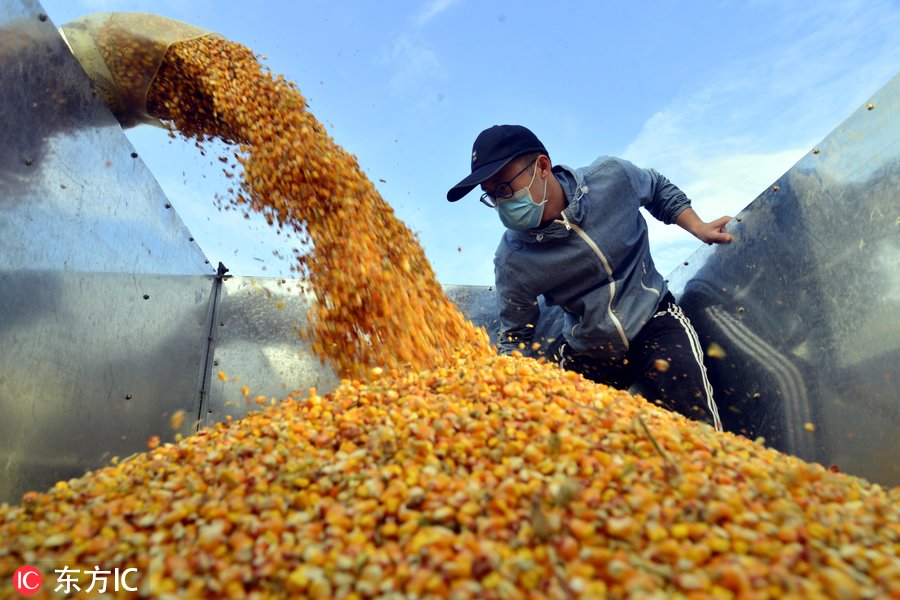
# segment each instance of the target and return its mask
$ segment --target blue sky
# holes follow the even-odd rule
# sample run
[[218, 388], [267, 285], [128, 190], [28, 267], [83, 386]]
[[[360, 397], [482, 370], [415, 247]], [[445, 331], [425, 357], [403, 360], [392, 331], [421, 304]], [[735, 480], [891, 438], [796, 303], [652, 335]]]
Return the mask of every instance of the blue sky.
[[[709, 221], [724, 214], [736, 215], [898, 72], [900, 52], [900, 3], [891, 0], [839, 1], [634, 1], [493, 2], [485, 0], [180, 1], [46, 0], [41, 5], [56, 25], [95, 11], [153, 12], [215, 31], [256, 51], [271, 70], [295, 82], [336, 141], [357, 157], [363, 169], [401, 219], [416, 233], [442, 284], [492, 285], [492, 256], [503, 227], [494, 212], [479, 204], [474, 193], [454, 205], [445, 201], [446, 190], [468, 173], [472, 140], [484, 127], [515, 122], [529, 127], [544, 141], [554, 162], [579, 167], [606, 153], [658, 170], [686, 192], [700, 216]], [[289, 276], [290, 260], [280, 260], [272, 253], [291, 246], [264, 223], [217, 210], [214, 199], [229, 187], [214, 152], [204, 157], [190, 144], [170, 140], [163, 130], [143, 126], [126, 132], [213, 264], [221, 260], [237, 275]], [[657, 268], [666, 275], [701, 245], [676, 226], [665, 226], [648, 217]]]

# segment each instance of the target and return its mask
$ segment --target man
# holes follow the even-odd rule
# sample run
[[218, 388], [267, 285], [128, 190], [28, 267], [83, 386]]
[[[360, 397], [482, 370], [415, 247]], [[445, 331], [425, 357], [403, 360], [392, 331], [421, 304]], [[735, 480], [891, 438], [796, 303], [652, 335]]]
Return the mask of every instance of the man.
[[552, 164], [546, 148], [530, 130], [518, 125], [497, 125], [484, 130], [473, 143], [470, 174], [447, 192], [448, 201], [456, 202], [480, 184], [481, 202], [495, 210], [506, 228], [493, 261], [500, 322], [500, 352], [530, 351], [540, 313], [538, 298], [542, 295], [547, 306], [561, 306], [566, 318], [549, 353], [563, 367], [578, 372], [595, 381], [635, 392], [670, 409], [722, 429], [707, 377], [698, 336], [672, 296], [649, 254], [647, 224], [639, 210], [642, 206], [665, 224], [675, 223], [706, 243], [729, 243], [732, 237], [722, 230], [731, 217], [724, 216], [707, 224], [694, 212], [686, 195], [655, 170], [639, 168], [629, 162], [605, 155], [583, 169]]

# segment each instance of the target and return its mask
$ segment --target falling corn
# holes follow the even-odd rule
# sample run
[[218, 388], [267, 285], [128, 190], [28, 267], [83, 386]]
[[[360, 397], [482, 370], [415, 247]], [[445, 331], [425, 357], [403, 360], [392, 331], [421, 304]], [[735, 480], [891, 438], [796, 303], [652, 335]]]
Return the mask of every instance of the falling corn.
[[176, 430], [180, 429], [184, 422], [186, 412], [183, 410], [177, 410], [170, 418], [170, 425], [171, 429]]
[[236, 161], [241, 175], [238, 189], [230, 201], [235, 210], [261, 212], [268, 222], [310, 243], [298, 243], [296, 271], [307, 276], [317, 300], [311, 319], [313, 350], [335, 367], [341, 376], [365, 378], [372, 367], [408, 365], [412, 368], [430, 368], [444, 363], [461, 348], [484, 357], [491, 352], [486, 332], [469, 322], [444, 293], [413, 233], [399, 220], [362, 171], [355, 157], [337, 145], [306, 107], [306, 100], [293, 84], [264, 70], [250, 49], [216, 36], [206, 36], [171, 45], [147, 96], [148, 113], [165, 120], [182, 135], [202, 141], [214, 137], [239, 145]]
[[709, 357], [716, 360], [721, 360], [725, 358], [727, 354], [726, 353], [722, 346], [715, 342], [712, 342], [707, 349], [706, 354]]

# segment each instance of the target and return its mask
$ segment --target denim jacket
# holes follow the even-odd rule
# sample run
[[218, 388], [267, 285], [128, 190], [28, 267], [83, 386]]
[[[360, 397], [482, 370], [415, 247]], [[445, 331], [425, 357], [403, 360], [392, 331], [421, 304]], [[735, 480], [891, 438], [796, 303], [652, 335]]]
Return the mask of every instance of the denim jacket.
[[643, 206], [658, 220], [670, 225], [691, 202], [682, 191], [655, 170], [639, 168], [625, 160], [603, 155], [587, 167], [574, 169], [558, 164], [552, 170], [562, 187], [568, 203], [560, 218], [547, 225], [524, 232], [506, 230], [497, 249], [494, 261], [496, 292], [500, 318], [499, 348], [504, 354], [516, 349], [523, 343], [528, 354], [540, 312], [537, 298], [542, 295], [547, 306], [561, 305], [565, 315], [563, 331], [559, 332], [571, 352], [591, 354], [599, 359], [622, 359], [633, 338], [655, 313], [667, 287], [662, 275], [656, 270], [649, 250], [647, 225], [639, 209]]

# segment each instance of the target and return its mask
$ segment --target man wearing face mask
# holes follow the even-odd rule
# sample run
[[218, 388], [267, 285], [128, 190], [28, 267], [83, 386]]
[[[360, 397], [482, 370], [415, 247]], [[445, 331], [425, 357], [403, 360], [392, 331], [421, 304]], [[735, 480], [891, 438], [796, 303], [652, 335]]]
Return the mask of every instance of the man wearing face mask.
[[506, 229], [494, 257], [496, 290], [500, 322], [500, 352], [530, 352], [540, 313], [538, 299], [541, 295], [548, 306], [560, 305], [566, 318], [551, 347], [540, 350], [563, 366], [600, 383], [631, 390], [670, 409], [722, 429], [706, 372], [698, 336], [667, 288], [650, 255], [646, 222], [640, 212], [642, 206], [661, 222], [677, 224], [705, 243], [729, 243], [732, 237], [722, 229], [731, 217], [725, 216], [708, 223], [698, 217], [685, 194], [655, 170], [639, 168], [625, 160], [604, 155], [583, 169], [551, 164], [547, 149], [531, 131], [519, 125], [496, 125], [485, 130], [474, 140], [470, 174], [447, 192], [448, 201], [456, 202], [480, 184], [482, 203], [495, 210]]

